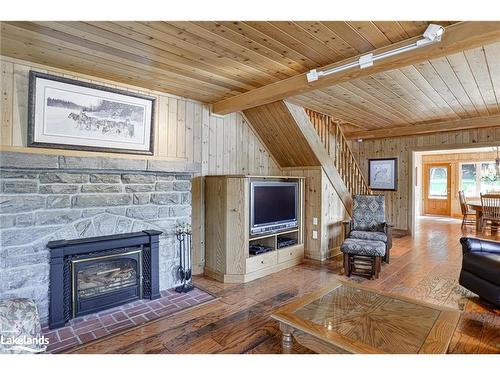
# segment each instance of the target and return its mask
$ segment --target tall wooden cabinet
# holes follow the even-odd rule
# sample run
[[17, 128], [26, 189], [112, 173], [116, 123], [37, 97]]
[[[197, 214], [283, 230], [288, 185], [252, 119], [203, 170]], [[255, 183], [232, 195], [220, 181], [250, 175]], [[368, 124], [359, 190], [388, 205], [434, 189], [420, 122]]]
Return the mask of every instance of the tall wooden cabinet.
[[[205, 176], [205, 275], [222, 282], [231, 283], [247, 282], [258, 278], [298, 264], [303, 260], [304, 254], [303, 228], [304, 196], [304, 179], [300, 177], [273, 177], [223, 175], [225, 176]], [[260, 180], [295, 181], [299, 182], [299, 202], [298, 229], [255, 236], [250, 236], [250, 184], [251, 180]], [[259, 255], [250, 255], [249, 246], [254, 243], [266, 245], [272, 247], [272, 251]], [[296, 239], [297, 244], [291, 246], [278, 249], [278, 240], [279, 236]]]

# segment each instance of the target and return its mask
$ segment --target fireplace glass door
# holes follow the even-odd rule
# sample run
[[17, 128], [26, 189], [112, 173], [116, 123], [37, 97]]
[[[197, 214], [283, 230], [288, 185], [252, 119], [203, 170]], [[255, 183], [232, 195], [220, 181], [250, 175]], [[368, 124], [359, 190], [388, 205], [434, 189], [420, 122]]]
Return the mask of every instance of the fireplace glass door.
[[137, 299], [142, 298], [142, 267], [141, 250], [127, 252], [118, 254], [73, 260], [73, 283], [72, 287], [73, 291], [73, 315], [74, 317], [105, 309]]

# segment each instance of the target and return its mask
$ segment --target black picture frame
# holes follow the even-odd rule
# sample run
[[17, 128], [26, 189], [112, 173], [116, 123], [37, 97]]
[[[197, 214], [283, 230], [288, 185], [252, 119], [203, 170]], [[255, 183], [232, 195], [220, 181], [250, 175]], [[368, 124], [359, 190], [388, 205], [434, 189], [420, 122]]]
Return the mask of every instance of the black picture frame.
[[[368, 183], [371, 190], [378, 191], [397, 191], [398, 173], [398, 158], [384, 158], [368, 159]], [[391, 183], [387, 183], [388, 187], [382, 187], [373, 183], [374, 171], [376, 164], [381, 164], [385, 162], [388, 163], [392, 163], [392, 178], [390, 182]]]
[[[150, 155], [154, 155], [155, 131], [155, 125], [156, 99], [155, 97], [108, 87], [102, 85], [85, 82], [35, 71], [29, 71], [28, 107], [27, 142], [29, 147], [52, 148], [72, 150], [117, 153], [127, 154]], [[151, 102], [151, 116], [149, 134], [149, 145], [148, 150], [137, 150], [124, 148], [93, 146], [57, 143], [41, 142], [35, 140], [35, 130], [37, 125], [35, 120], [36, 114], [36, 99], [37, 91], [36, 82], [38, 78], [59, 82], [67, 84], [106, 92], [146, 100]]]

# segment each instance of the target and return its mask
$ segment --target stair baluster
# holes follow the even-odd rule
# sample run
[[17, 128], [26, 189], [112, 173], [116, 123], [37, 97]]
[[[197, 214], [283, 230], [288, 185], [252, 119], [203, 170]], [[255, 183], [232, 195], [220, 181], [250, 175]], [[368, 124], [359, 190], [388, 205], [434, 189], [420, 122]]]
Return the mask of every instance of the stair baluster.
[[366, 181], [359, 165], [351, 150], [339, 124], [335, 119], [328, 115], [324, 114], [305, 108], [306, 112], [310, 118], [311, 122], [329, 155], [333, 159], [334, 165], [338, 171], [347, 188], [352, 195], [357, 194], [373, 194]]

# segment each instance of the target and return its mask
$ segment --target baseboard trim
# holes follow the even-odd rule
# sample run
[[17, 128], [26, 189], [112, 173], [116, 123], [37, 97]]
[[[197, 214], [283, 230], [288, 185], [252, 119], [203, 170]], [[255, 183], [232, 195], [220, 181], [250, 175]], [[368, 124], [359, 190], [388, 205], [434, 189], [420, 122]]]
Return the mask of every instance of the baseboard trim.
[[397, 235], [395, 236], [401, 237], [409, 235], [409, 230], [407, 229], [393, 228], [392, 231], [393, 235]]
[[222, 274], [205, 267], [204, 271], [204, 275], [217, 281], [224, 283], [245, 283], [280, 271], [297, 265], [303, 262], [304, 256], [300, 256], [286, 261], [281, 262], [259, 270], [250, 273], [244, 274]]
[[337, 257], [342, 254], [340, 249], [340, 245], [329, 250], [326, 254], [326, 255], [320, 257], [316, 257], [310, 256], [307, 252], [306, 250], [305, 254], [305, 258], [313, 260], [322, 262], [327, 260], [330, 259]]

